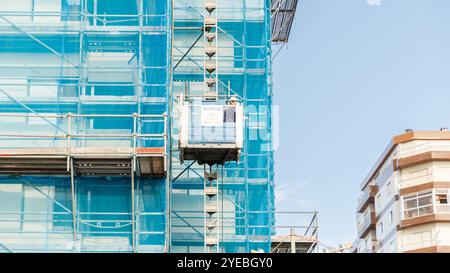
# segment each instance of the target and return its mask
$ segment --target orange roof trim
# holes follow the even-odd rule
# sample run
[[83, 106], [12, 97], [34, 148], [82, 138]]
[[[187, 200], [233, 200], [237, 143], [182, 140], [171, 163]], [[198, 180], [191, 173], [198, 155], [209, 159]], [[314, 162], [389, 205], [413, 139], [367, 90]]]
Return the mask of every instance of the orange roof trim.
[[384, 163], [398, 144], [408, 142], [414, 140], [450, 140], [450, 131], [413, 131], [411, 132], [407, 132], [393, 137], [380, 157], [374, 165], [366, 177], [361, 184], [361, 191], [365, 188], [374, 177]]

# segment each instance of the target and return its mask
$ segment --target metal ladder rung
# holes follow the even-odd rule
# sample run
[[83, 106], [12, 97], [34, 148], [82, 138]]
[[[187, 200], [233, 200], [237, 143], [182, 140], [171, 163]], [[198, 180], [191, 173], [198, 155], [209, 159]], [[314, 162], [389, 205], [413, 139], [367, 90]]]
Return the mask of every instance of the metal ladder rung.
[[206, 213], [210, 214], [210, 215], [214, 214], [218, 212], [218, 208], [216, 204], [209, 204], [205, 206], [205, 209]]
[[205, 49], [205, 54], [210, 58], [211, 58], [216, 54], [217, 50], [215, 46], [206, 46]]
[[204, 92], [204, 99], [210, 101], [215, 101], [217, 99], [216, 92], [214, 91], [208, 91]]
[[216, 228], [217, 226], [217, 221], [207, 221], [206, 226], [210, 231]]
[[211, 74], [217, 69], [216, 62], [211, 61], [207, 61], [206, 63], [205, 61], [205, 67], [206, 71], [207, 71]]
[[[204, 47], [204, 84], [204, 100], [218, 100], [218, 55], [218, 31], [217, 0], [204, 0]], [[213, 251], [214, 246], [219, 253], [219, 202], [219, 196], [218, 171], [212, 171], [212, 167], [211, 165], [208, 173], [205, 167], [204, 176], [204, 230], [205, 252], [207, 251], [207, 247], [209, 247], [209, 251]]]
[[209, 42], [211, 43], [216, 37], [216, 33], [214, 32], [207, 32], [206, 34], [205, 32], [205, 37], [208, 41]]
[[210, 197], [212, 197], [216, 196], [218, 192], [216, 187], [206, 187], [205, 190], [205, 194]]
[[210, 14], [215, 11], [217, 7], [217, 3], [215, 2], [205, 2], [204, 7], [205, 5], [205, 8]]
[[218, 173], [216, 172], [206, 172], [205, 170], [204, 174], [205, 178], [207, 178], [208, 181], [216, 180], [218, 177]]
[[208, 87], [212, 88], [216, 83], [216, 79], [214, 78], [207, 78], [206, 80], [205, 78], [205, 83], [206, 83]]
[[214, 16], [206, 16], [204, 20], [205, 26], [210, 27], [215, 27], [217, 24], [217, 18]]
[[218, 239], [214, 237], [205, 237], [205, 244], [209, 246], [219, 245], [218, 244]]

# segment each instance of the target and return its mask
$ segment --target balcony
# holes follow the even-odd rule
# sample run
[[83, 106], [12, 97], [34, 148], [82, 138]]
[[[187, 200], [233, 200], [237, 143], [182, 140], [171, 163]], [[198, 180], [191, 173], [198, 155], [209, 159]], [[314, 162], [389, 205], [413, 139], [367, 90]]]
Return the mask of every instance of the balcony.
[[[377, 252], [379, 248], [379, 242], [378, 242], [375, 237], [373, 240], [367, 241], [367, 245], [364, 245], [364, 247], [359, 249], [358, 251], [360, 251], [357, 253], [377, 253]], [[365, 244], [363, 241], [362, 244]]]
[[374, 185], [368, 185], [363, 192], [362, 191], [359, 197], [358, 196], [357, 207], [357, 212], [362, 214], [367, 207], [367, 206], [374, 203], [374, 198], [378, 190], [378, 186]]
[[357, 225], [358, 235], [360, 239], [365, 238], [370, 231], [375, 229], [376, 225], [376, 218], [375, 211], [369, 207], [369, 208], [366, 213], [359, 218], [358, 217]]
[[434, 234], [426, 232], [424, 233], [414, 234], [410, 234], [407, 238], [406, 242], [401, 245], [401, 252], [406, 253], [413, 253], [434, 252], [438, 252], [438, 247], [441, 242], [442, 244], [442, 240], [440, 237], [440, 231]]

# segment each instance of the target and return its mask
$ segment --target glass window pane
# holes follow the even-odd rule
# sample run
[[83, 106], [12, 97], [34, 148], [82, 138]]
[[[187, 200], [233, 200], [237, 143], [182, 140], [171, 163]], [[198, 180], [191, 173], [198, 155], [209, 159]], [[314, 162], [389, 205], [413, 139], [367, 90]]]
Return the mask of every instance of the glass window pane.
[[422, 197], [421, 196], [418, 200], [418, 202], [419, 206], [424, 206], [432, 204], [432, 196], [430, 195]]
[[414, 209], [413, 210], [409, 210], [404, 212], [404, 218], [406, 219], [418, 216], [418, 210]]
[[404, 208], [407, 209], [413, 208], [417, 207], [417, 199], [415, 198], [413, 199], [405, 199], [404, 202]]
[[424, 215], [433, 213], [433, 206], [432, 205], [428, 206], [419, 208], [419, 215]]

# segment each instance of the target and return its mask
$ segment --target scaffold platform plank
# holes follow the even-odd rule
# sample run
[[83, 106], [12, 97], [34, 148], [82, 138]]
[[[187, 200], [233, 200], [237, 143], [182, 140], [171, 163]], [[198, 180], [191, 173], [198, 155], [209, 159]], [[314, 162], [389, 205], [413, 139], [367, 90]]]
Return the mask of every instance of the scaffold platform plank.
[[163, 148], [137, 148], [135, 155], [133, 148], [123, 147], [81, 147], [79, 148], [43, 148], [21, 149], [5, 149], [0, 152], [0, 174], [5, 174], [14, 175], [18, 174], [37, 175], [47, 175], [51, 174], [70, 175], [70, 168], [68, 162], [70, 158], [73, 160], [75, 174], [87, 176], [127, 176], [131, 175], [132, 169], [132, 165], [131, 161], [135, 156], [138, 166], [136, 174], [142, 176], [165, 176], [165, 156]]

